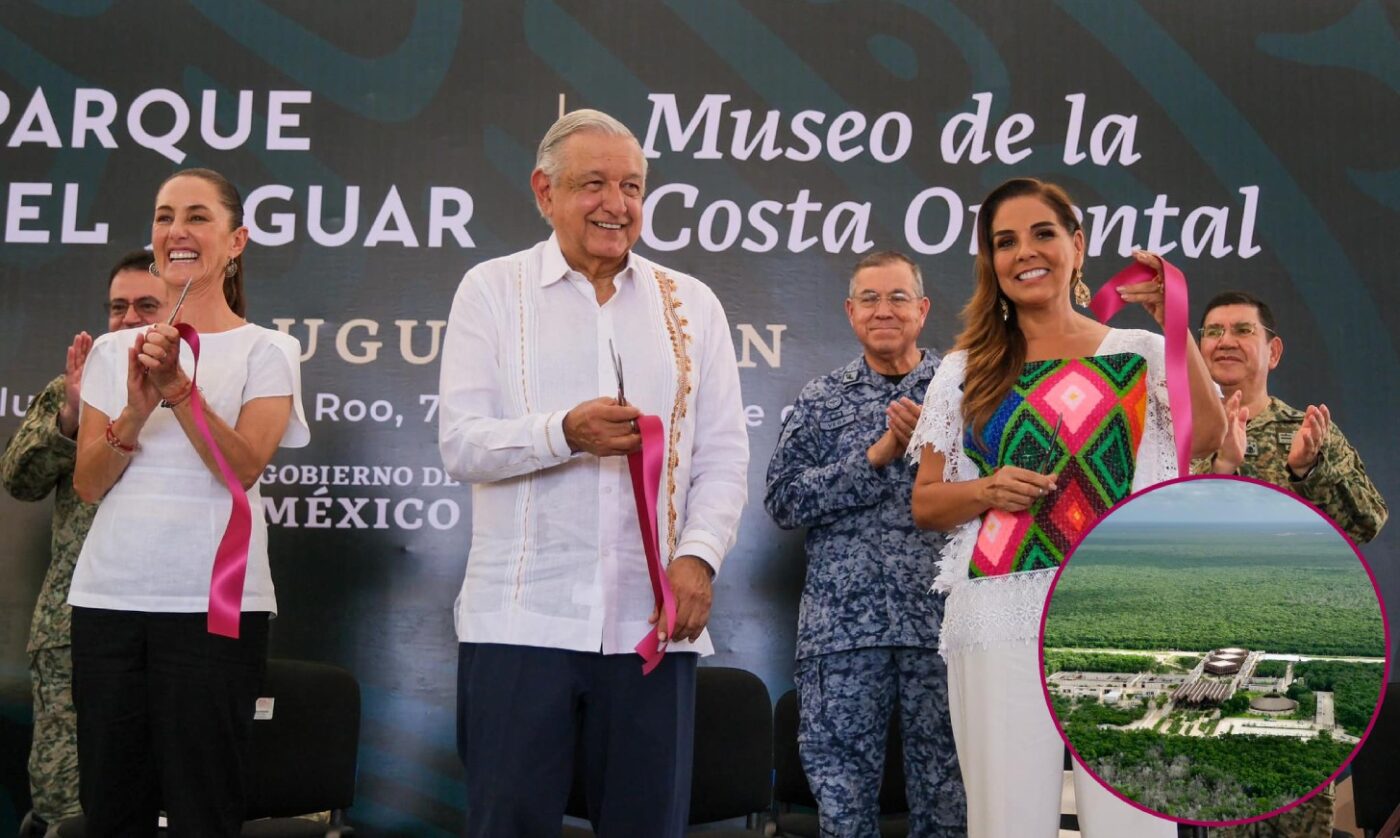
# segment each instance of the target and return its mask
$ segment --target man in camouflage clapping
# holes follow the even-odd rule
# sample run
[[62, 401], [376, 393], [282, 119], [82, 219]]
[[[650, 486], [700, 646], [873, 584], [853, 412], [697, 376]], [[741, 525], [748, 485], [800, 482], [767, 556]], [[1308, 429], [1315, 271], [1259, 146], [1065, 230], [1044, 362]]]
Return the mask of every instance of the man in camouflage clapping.
[[[22, 834], [43, 835], [48, 825], [80, 814], [76, 722], [71, 685], [72, 679], [69, 588], [76, 560], [91, 525], [96, 506], [82, 503], [72, 485], [79, 415], [81, 375], [93, 338], [81, 331], [68, 348], [64, 373], [50, 382], [32, 401], [22, 422], [0, 457], [0, 476], [7, 491], [18, 500], [39, 501], [54, 491], [50, 563], [34, 611], [28, 643], [35, 733], [28, 763], [33, 811], [26, 817]], [[139, 250], [127, 254], [110, 270], [107, 309], [109, 330], [140, 327], [162, 320], [167, 313], [165, 283], [148, 272], [151, 254]]]
[[[1229, 291], [1217, 295], [1207, 303], [1202, 319], [1200, 349], [1214, 381], [1221, 386], [1226, 401], [1227, 433], [1215, 456], [1193, 462], [1193, 474], [1234, 474], [1258, 479], [1287, 489], [1321, 509], [1357, 544], [1373, 540], [1389, 516], [1385, 501], [1368, 477], [1360, 457], [1333, 422], [1326, 405], [1311, 405], [1301, 411], [1268, 394], [1268, 376], [1282, 358], [1283, 346], [1272, 312], [1266, 302], [1247, 292]], [[1330, 787], [1299, 806], [1272, 818], [1243, 826], [1211, 831], [1223, 838], [1302, 838], [1331, 835], [1335, 793]]]
[[1220, 448], [1212, 458], [1194, 462], [1192, 473], [1236, 474], [1259, 479], [1286, 489], [1320, 508], [1357, 544], [1372, 541], [1389, 516], [1385, 501], [1368, 477], [1362, 460], [1335, 424], [1326, 405], [1310, 405], [1304, 410], [1295, 409], [1268, 393], [1268, 375], [1280, 362], [1284, 346], [1271, 311], [1265, 302], [1247, 292], [1231, 291], [1219, 294], [1208, 303], [1202, 320], [1200, 347], [1214, 381], [1221, 386], [1226, 402], [1227, 432]]

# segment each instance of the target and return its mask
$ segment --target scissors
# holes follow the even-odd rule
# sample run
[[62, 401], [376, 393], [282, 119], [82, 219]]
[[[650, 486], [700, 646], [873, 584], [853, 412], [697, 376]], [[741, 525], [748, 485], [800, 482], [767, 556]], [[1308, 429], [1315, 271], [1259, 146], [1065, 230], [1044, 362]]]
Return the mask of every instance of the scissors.
[[[614, 348], [613, 341], [609, 338], [609, 348], [613, 364], [618, 387], [617, 396], [617, 402], [620, 406], [628, 404], [625, 395], [624, 379], [621, 359]], [[638, 434], [639, 430], [637, 420], [633, 419], [630, 423], [633, 432]]]
[[[175, 305], [172, 310], [168, 319], [166, 325], [173, 325], [191, 286], [194, 277], [190, 276], [184, 285]], [[142, 369], [143, 376], [148, 373], [148, 369]]]
[[1057, 412], [1057, 421], [1046, 449], [1040, 464], [1036, 470], [1039, 474], [1046, 474], [1049, 466], [1053, 465], [1053, 456], [1055, 453], [1057, 440], [1063, 421], [1063, 415]]
[[627, 402], [625, 396], [624, 379], [622, 362], [614, 347], [613, 341], [609, 339], [608, 343], [617, 382], [617, 404], [626, 406]]
[[187, 295], [194, 277], [191, 275], [187, 280], [183, 287], [182, 291], [167, 321], [167, 325], [173, 325]]

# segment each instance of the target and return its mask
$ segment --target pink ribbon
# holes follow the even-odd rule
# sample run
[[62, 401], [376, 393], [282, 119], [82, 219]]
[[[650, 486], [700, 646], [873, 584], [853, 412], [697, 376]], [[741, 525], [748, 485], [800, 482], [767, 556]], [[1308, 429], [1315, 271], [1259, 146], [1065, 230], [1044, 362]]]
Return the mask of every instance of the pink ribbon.
[[193, 420], [219, 469], [232, 500], [230, 515], [213, 563], [209, 596], [207, 626], [210, 633], [235, 639], [239, 637], [241, 610], [252, 524], [251, 511], [245, 490], [214, 439], [204, 414], [202, 402], [197, 393], [197, 368], [200, 351], [198, 332], [187, 323], [179, 323], [174, 326], [192, 351], [194, 362], [191, 372], [191, 405]]
[[[663, 424], [658, 416], [642, 415], [636, 419], [642, 442], [640, 450], [628, 455], [628, 462], [640, 530], [656, 607], [662, 618], [669, 637], [675, 626], [677, 606], [660, 556], [657, 511], [662, 460], [665, 444]], [[644, 635], [634, 648], [643, 659], [643, 675], [650, 674], [663, 659], [667, 643], [658, 639], [656, 629], [652, 628]]]
[[[1190, 339], [1188, 293], [1185, 278], [1179, 269], [1162, 258], [1161, 263], [1164, 282], [1164, 326], [1166, 377], [1169, 404], [1172, 418], [1179, 475], [1189, 475], [1192, 431], [1192, 402], [1187, 369], [1187, 343]], [[1095, 294], [1088, 308], [1100, 321], [1105, 323], [1126, 305], [1118, 291], [1121, 286], [1155, 280], [1156, 271], [1137, 261], [1109, 279]]]

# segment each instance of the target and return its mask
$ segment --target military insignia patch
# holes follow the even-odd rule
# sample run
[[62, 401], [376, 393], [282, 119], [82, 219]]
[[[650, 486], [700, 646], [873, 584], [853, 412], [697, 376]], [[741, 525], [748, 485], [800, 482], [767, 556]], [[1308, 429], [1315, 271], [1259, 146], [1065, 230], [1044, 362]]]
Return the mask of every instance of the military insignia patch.
[[819, 423], [820, 428], [827, 431], [834, 430], [848, 425], [855, 420], [856, 416], [855, 410], [848, 408], [827, 416]]

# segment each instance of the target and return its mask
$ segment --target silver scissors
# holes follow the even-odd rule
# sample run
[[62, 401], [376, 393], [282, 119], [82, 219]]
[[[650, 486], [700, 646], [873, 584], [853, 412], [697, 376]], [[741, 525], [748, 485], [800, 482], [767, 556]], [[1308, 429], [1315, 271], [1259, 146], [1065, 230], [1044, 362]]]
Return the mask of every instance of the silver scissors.
[[624, 381], [622, 362], [613, 345], [613, 341], [610, 338], [608, 342], [618, 388], [617, 393], [617, 403], [620, 405], [626, 405]]
[[1047, 468], [1053, 464], [1057, 440], [1063, 421], [1063, 415], [1057, 412], [1057, 421], [1053, 431], [1045, 453], [1039, 466], [1036, 471], [1041, 474], [1047, 473]]
[[[167, 321], [166, 325], [173, 325], [191, 286], [194, 277], [191, 275], [187, 280]], [[143, 369], [141, 374], [146, 375], [149, 370]]]
[[173, 325], [191, 286], [194, 277], [191, 275], [187, 280], [167, 321], [167, 325]]

